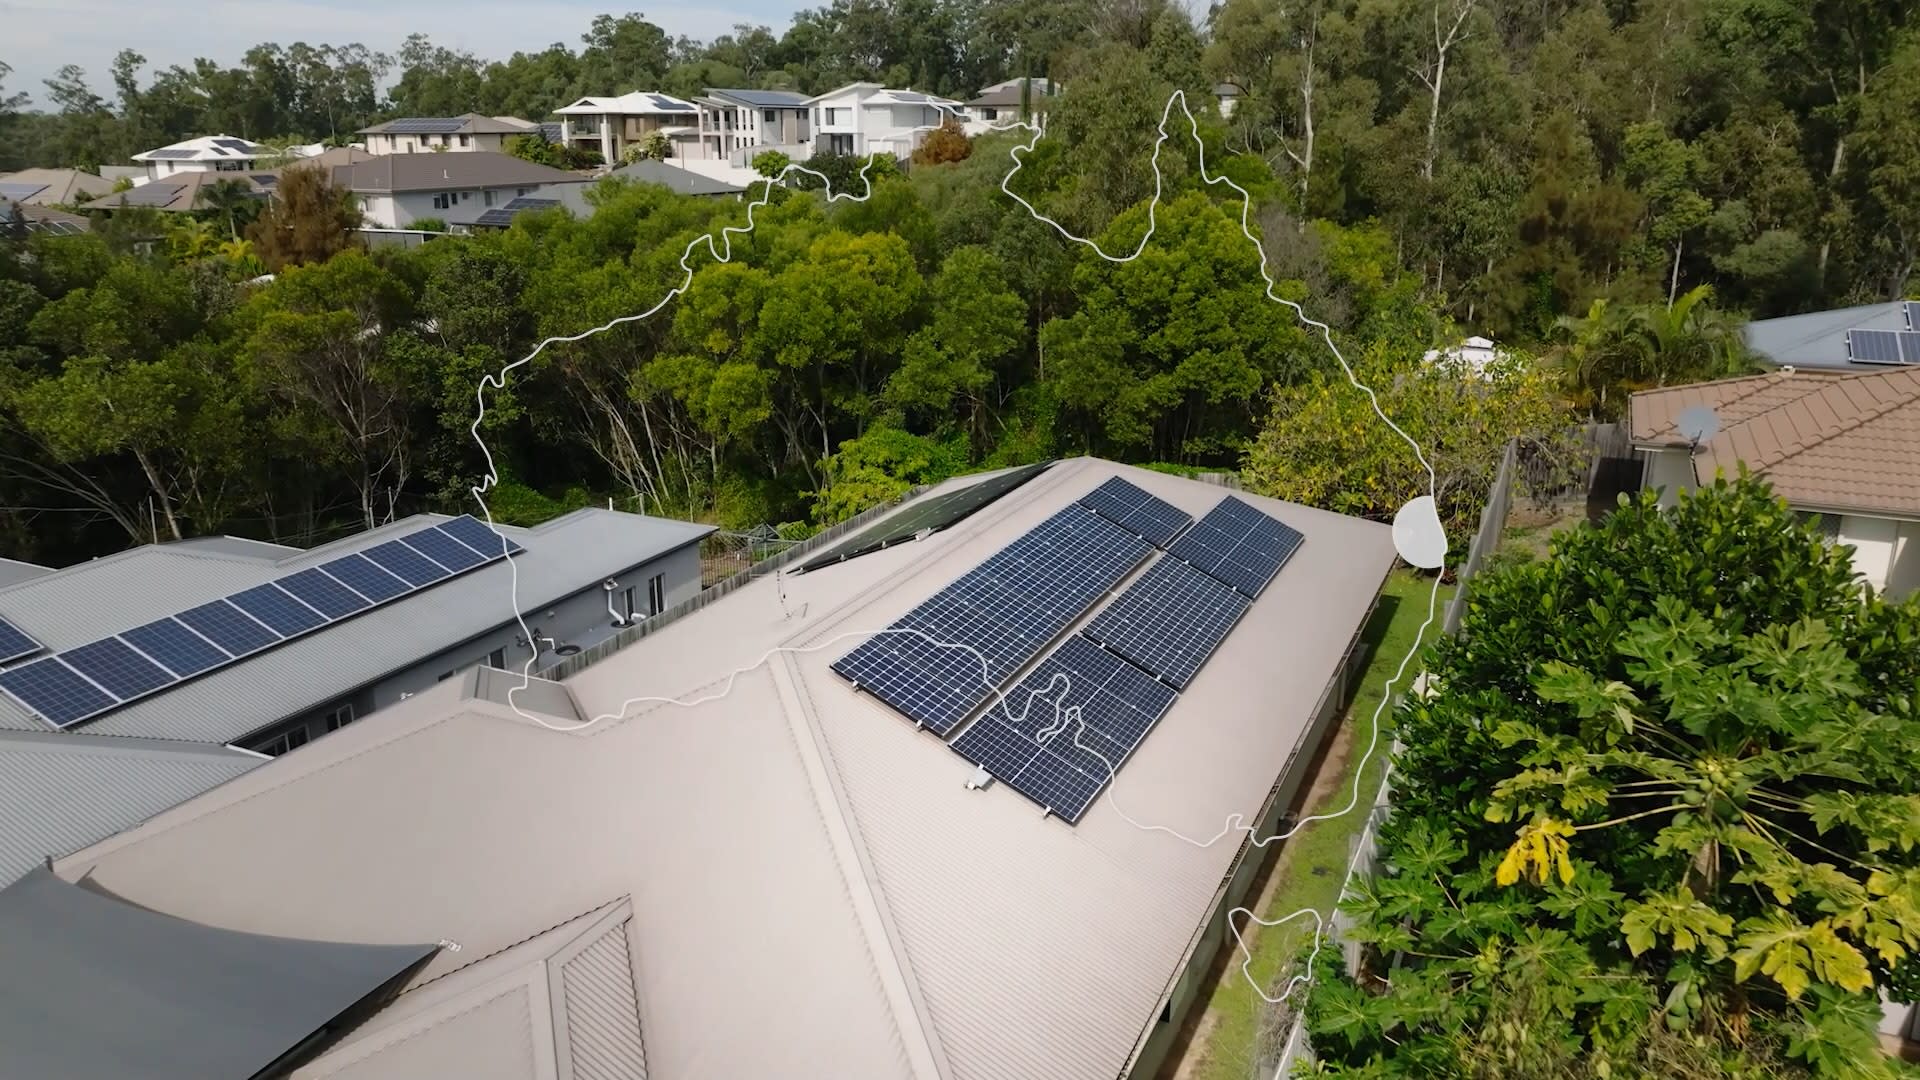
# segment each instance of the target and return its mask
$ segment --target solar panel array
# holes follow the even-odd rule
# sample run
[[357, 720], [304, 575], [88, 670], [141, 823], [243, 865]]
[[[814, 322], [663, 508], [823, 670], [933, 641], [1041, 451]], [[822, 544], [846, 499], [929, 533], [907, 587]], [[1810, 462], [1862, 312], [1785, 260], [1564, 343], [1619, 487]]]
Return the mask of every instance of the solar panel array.
[[1248, 599], [1254, 599], [1298, 548], [1303, 540], [1302, 534], [1233, 497], [1227, 497], [1168, 547], [1169, 553], [1228, 586]]
[[20, 201], [30, 198], [45, 190], [50, 185], [22, 182], [0, 182], [0, 199]]
[[1903, 362], [1899, 332], [1878, 330], [1854, 329], [1846, 332], [1846, 343], [1849, 360], [1859, 363], [1898, 364]]
[[678, 101], [672, 98], [656, 94], [648, 94], [647, 97], [658, 110], [664, 112], [691, 112], [696, 111], [692, 104]]
[[64, 729], [205, 672], [214, 670], [521, 550], [519, 546], [468, 515], [381, 544], [87, 644], [81, 645], [0, 673], [0, 689], [53, 726]]
[[24, 222], [24, 229], [30, 233], [40, 233], [52, 235], [82, 235], [88, 231], [87, 226], [81, 223], [58, 220], [45, 220], [29, 219]]
[[1057, 513], [832, 664], [832, 670], [918, 724], [944, 736], [1153, 551], [1139, 539], [1077, 505]]
[[180, 160], [191, 159], [197, 156], [197, 151], [178, 149], [160, 149], [147, 152], [144, 156], [153, 159]]
[[950, 527], [1020, 486], [1047, 468], [1049, 461], [1008, 471], [948, 493], [920, 500], [903, 512], [893, 515], [804, 563], [799, 569], [802, 573], [822, 568], [914, 538], [924, 531], [936, 531]]
[[456, 118], [402, 118], [388, 122], [384, 127], [384, 132], [391, 134], [450, 134], [458, 132], [467, 124], [467, 120]]
[[35, 639], [4, 618], [0, 618], [0, 663], [6, 663], [41, 650], [43, 646]]
[[488, 209], [475, 219], [474, 224], [479, 226], [508, 227], [520, 212], [549, 209], [560, 206], [561, 200], [528, 196], [519, 196], [500, 207]]
[[129, 190], [121, 194], [121, 203], [125, 206], [163, 206], [171, 202], [179, 196], [182, 186], [154, 183], [150, 183]]
[[1087, 625], [1082, 634], [1179, 689], [1185, 689], [1252, 603], [1230, 588], [1173, 557], [1162, 558]]
[[1066, 821], [1077, 822], [1091, 802], [1175, 701], [1177, 692], [1085, 639], [1071, 636], [1007, 695], [1008, 716], [991, 709], [951, 743], [954, 750], [987, 770], [989, 774]]
[[1920, 331], [1920, 302], [1908, 301], [1903, 303], [1903, 312], [1907, 331]]
[[1120, 477], [1112, 477], [1080, 500], [1081, 504], [1162, 549], [1193, 520], [1191, 516]]
[[248, 154], [252, 153], [265, 148], [253, 143], [244, 140], [232, 138], [216, 138], [211, 141], [216, 148]]

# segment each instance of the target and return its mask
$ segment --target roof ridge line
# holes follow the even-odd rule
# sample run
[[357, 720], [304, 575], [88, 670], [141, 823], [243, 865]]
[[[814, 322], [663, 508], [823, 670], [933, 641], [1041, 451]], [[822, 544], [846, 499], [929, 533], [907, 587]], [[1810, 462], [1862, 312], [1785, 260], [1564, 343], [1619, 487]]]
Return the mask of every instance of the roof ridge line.
[[[1822, 444], [1854, 431], [1881, 418], [1889, 413], [1920, 400], [1920, 378], [1916, 378], [1913, 390], [1879, 407], [1858, 411], [1851, 420], [1845, 420], [1817, 432], [1810, 438], [1781, 446], [1782, 452], [1752, 464], [1756, 468], [1767, 468], [1805, 453]], [[1795, 398], [1742, 421], [1739, 426], [1744, 426], [1784, 408], [1800, 404], [1814, 394], [1810, 393]], [[1879, 378], [1906, 373], [1901, 372], [1862, 373], [1858, 379]], [[1823, 387], [1813, 393], [1823, 393], [1833, 387]]]

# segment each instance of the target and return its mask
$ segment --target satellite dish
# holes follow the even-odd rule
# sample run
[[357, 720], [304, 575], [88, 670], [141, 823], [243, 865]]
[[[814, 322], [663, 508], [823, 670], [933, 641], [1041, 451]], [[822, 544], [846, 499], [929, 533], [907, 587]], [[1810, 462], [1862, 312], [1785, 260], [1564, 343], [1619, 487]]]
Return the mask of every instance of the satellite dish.
[[1711, 439], [1720, 429], [1720, 423], [1714, 410], [1706, 406], [1693, 406], [1681, 411], [1676, 419], [1677, 430], [1694, 446]]
[[1448, 543], [1432, 496], [1422, 495], [1406, 503], [1397, 511], [1392, 526], [1392, 537], [1399, 555], [1412, 566], [1428, 569], [1439, 568], [1444, 564]]

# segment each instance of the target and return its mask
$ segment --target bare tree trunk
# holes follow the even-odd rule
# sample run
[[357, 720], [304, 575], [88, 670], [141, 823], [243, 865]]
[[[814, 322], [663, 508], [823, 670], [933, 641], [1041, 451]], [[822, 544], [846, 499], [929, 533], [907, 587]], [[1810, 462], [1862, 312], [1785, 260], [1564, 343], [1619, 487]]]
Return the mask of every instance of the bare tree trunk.
[[169, 496], [152, 462], [144, 450], [135, 450], [134, 455], [148, 481], [168, 526], [168, 532], [174, 540], [182, 539], [183, 535], [175, 513], [172, 500]]
[[1451, 49], [1469, 36], [1464, 29], [1466, 21], [1478, 0], [1454, 0], [1457, 5], [1451, 24], [1443, 29], [1441, 8], [1437, 3], [1432, 12], [1434, 59], [1430, 72], [1415, 70], [1414, 74], [1428, 88], [1430, 96], [1425, 152], [1422, 163], [1422, 178], [1431, 182], [1437, 157], [1437, 129], [1447, 63]]
[[1677, 239], [1676, 242], [1670, 278], [1669, 294], [1667, 300], [1667, 309], [1672, 310], [1677, 294], [1677, 284], [1684, 239]]
[[1292, 148], [1287, 148], [1286, 153], [1299, 166], [1300, 218], [1303, 227], [1307, 218], [1310, 178], [1314, 160], [1315, 140], [1314, 102], [1315, 80], [1314, 50], [1317, 39], [1319, 9], [1317, 4], [1312, 14], [1304, 49], [1304, 66], [1301, 84], [1301, 116], [1303, 140], [1300, 151], [1296, 153]]

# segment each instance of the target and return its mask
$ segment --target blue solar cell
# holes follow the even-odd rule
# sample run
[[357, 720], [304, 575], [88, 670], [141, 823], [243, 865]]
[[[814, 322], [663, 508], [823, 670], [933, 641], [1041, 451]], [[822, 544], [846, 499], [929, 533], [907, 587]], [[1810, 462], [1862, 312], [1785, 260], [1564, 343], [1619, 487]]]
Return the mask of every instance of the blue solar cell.
[[1080, 499], [1080, 503], [1104, 518], [1162, 548], [1193, 519], [1186, 513], [1119, 477], [1112, 477]]
[[66, 666], [58, 657], [48, 657], [20, 667], [0, 673], [0, 688], [55, 727], [63, 729], [115, 706], [117, 700]]
[[980, 765], [995, 779], [1008, 780], [1019, 774], [1039, 751], [1039, 747], [1024, 734], [988, 715], [977, 721], [952, 742], [952, 748], [968, 760]]
[[225, 651], [210, 643], [173, 618], [165, 618], [124, 632], [121, 637], [178, 676], [184, 678], [225, 664], [231, 659]]
[[524, 550], [520, 545], [510, 540], [503, 534], [490, 529], [486, 524], [470, 516], [463, 515], [441, 524], [438, 529], [490, 559], [501, 557], [503, 544], [506, 553], [517, 554]]
[[1250, 601], [1227, 586], [1170, 556], [1162, 558], [1085, 627], [1083, 635], [1183, 690], [1249, 607]]
[[375, 604], [377, 604], [412, 591], [413, 586], [356, 553], [322, 565], [319, 569]]
[[447, 534], [436, 529], [427, 529], [401, 538], [403, 542], [452, 572], [457, 573], [481, 565], [489, 560]]
[[0, 619], [0, 662], [8, 662], [38, 651], [42, 648], [40, 643], [5, 619]]
[[277, 584], [284, 590], [330, 619], [337, 619], [367, 608], [370, 602], [314, 567], [278, 580]]
[[67, 665], [125, 702], [177, 681], [175, 676], [143, 656], [132, 647], [117, 638], [106, 638], [64, 651], [60, 657]]
[[268, 583], [245, 590], [227, 598], [237, 607], [258, 619], [285, 637], [292, 637], [325, 624], [327, 619], [272, 583]]
[[1229, 586], [1249, 599], [1256, 598], [1305, 540], [1301, 533], [1230, 496], [1218, 505], [1168, 547], [1169, 553]]
[[[958, 675], [957, 669], [924, 646], [911, 654], [900, 649], [898, 643], [908, 639], [903, 635], [875, 636], [831, 665], [840, 676], [937, 734], [944, 735], [968, 715], [987, 691], [983, 684], [973, 690]], [[922, 665], [932, 662], [934, 670]], [[974, 679], [978, 684], [977, 664]]]
[[1051, 749], [1041, 749], [1017, 775], [1006, 781], [1008, 785], [1070, 823], [1077, 823], [1109, 778], [1104, 772], [1096, 775], [1083, 771]]
[[394, 540], [374, 547], [362, 553], [370, 560], [416, 587], [427, 585], [449, 576], [449, 571], [430, 561], [408, 546]]
[[280, 641], [282, 637], [224, 600], [218, 600], [179, 613], [176, 618], [236, 658], [250, 654]]

